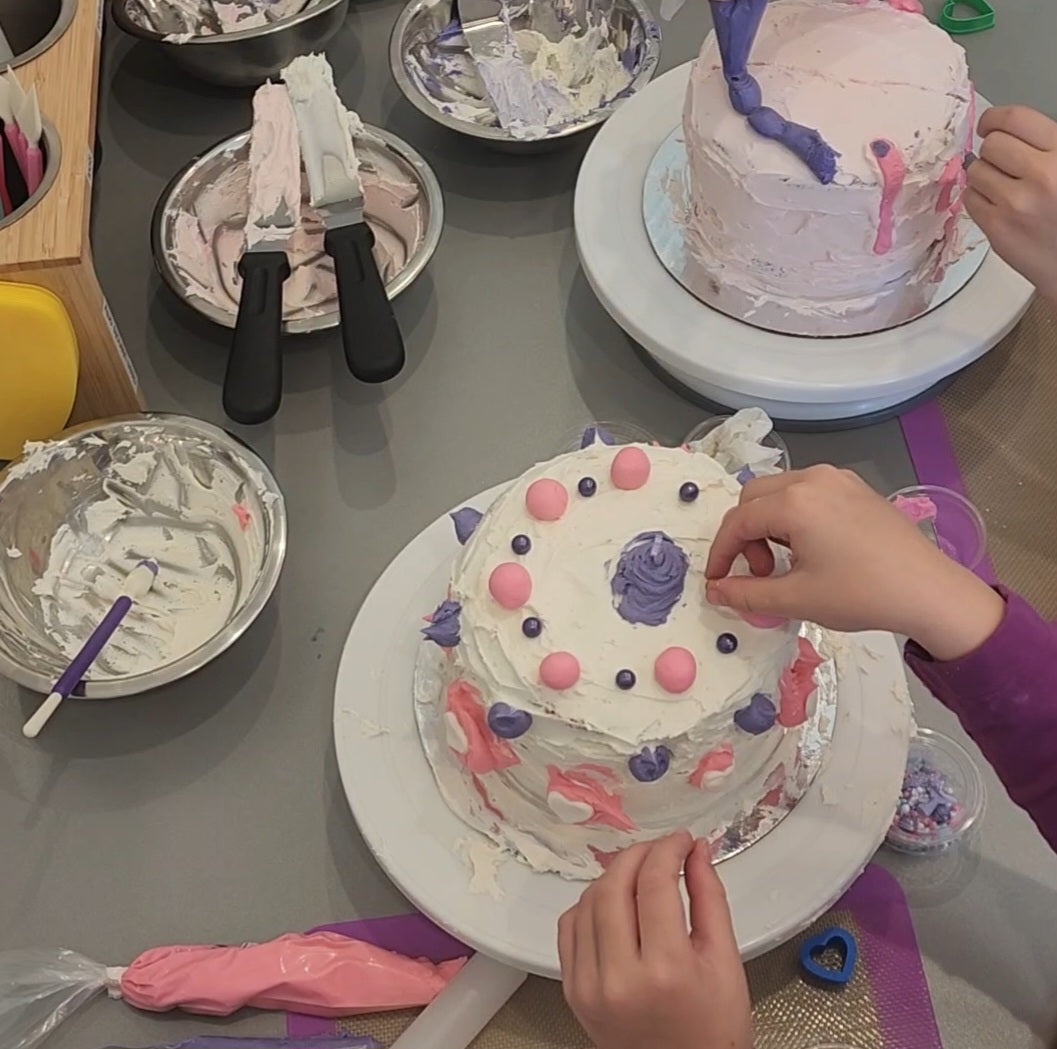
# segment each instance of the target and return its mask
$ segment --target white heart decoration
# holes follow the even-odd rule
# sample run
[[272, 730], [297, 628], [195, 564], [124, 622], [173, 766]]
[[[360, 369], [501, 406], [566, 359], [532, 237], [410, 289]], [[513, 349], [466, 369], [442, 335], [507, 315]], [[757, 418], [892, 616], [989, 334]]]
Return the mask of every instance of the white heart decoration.
[[547, 795], [548, 805], [561, 822], [568, 824], [583, 824], [594, 815], [594, 808], [586, 802], [571, 800], [557, 792], [552, 791]]

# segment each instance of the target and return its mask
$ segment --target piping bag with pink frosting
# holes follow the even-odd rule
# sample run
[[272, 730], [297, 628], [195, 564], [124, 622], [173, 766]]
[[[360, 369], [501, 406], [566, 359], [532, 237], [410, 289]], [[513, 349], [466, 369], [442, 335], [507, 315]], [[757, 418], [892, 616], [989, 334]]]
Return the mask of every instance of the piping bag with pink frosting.
[[32, 1049], [72, 1012], [102, 990], [144, 1011], [165, 1012], [176, 1009], [200, 1015], [227, 1016], [244, 1007], [295, 1012], [318, 1017], [339, 1017], [425, 1006], [434, 1000], [465, 963], [465, 958], [437, 964], [408, 957], [327, 931], [308, 934], [286, 934], [268, 942], [237, 947], [200, 945], [159, 947], [145, 951], [127, 967], [107, 967], [68, 950], [16, 950], [0, 952], [0, 1045], [5, 1049]]

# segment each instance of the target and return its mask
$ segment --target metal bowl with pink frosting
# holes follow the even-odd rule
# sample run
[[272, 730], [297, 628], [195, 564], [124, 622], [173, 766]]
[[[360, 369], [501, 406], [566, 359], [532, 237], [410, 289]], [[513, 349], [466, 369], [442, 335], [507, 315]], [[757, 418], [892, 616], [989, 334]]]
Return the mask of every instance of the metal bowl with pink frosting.
[[[151, 243], [155, 265], [164, 283], [187, 305], [219, 325], [234, 329], [242, 283], [236, 268], [244, 249], [244, 228], [248, 198], [248, 131], [217, 144], [180, 171], [161, 194], [152, 218]], [[438, 245], [443, 226], [443, 198], [437, 178], [425, 160], [408, 143], [380, 128], [364, 125], [364, 135], [356, 140], [367, 222], [375, 236], [374, 255], [391, 301], [408, 288], [426, 267]], [[286, 247], [292, 273], [284, 285], [283, 332], [296, 334], [335, 328], [341, 322], [332, 260], [323, 250], [324, 226], [308, 200], [305, 186], [300, 224]]]

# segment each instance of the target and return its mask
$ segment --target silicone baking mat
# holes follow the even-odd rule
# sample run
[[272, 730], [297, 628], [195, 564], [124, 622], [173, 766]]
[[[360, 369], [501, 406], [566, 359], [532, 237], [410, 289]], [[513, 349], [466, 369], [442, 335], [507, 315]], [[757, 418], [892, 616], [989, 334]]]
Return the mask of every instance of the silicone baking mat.
[[990, 353], [960, 374], [940, 397], [905, 414], [900, 421], [919, 481], [961, 490], [977, 506], [987, 525], [991, 573], [981, 573], [998, 579], [1030, 601], [1044, 617], [1057, 620], [1057, 531], [1051, 526], [1057, 514], [1057, 428], [1054, 424], [1054, 406], [1057, 402], [1057, 313], [1043, 300], [1036, 298], [1020, 324]]
[[[794, 941], [748, 964], [757, 1030], [756, 1049], [808, 1049], [821, 1043], [841, 1043], [857, 1049], [942, 1049], [905, 896], [897, 881], [881, 867], [870, 866], [828, 914]], [[475, 1041], [472, 1049], [589, 1049], [590, 1042], [563, 1002], [560, 984], [531, 977]], [[443, 961], [465, 954], [466, 949], [419, 914], [322, 927], [409, 955]], [[852, 979], [844, 988], [830, 989], [803, 980], [799, 966], [799, 944], [835, 924], [849, 930], [857, 940], [860, 956]], [[416, 1015], [410, 1011], [332, 1021], [289, 1015], [288, 1032], [290, 1037], [331, 1036], [338, 1034], [368, 1035], [387, 1045], [396, 1039]]]

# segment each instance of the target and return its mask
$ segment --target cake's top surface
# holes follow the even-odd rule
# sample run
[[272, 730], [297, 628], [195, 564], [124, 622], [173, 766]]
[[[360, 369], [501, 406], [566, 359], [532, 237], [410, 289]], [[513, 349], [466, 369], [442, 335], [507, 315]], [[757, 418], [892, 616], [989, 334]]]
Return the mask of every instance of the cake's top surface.
[[[878, 185], [882, 176], [868, 145], [878, 139], [891, 141], [902, 151], [909, 172], [919, 165], [932, 166], [951, 152], [945, 146], [962, 141], [966, 111], [972, 97], [964, 49], [923, 16], [896, 10], [883, 0], [771, 0], [751, 52], [749, 70], [760, 83], [765, 104], [788, 119], [817, 130], [839, 154], [835, 183]], [[722, 73], [718, 46], [713, 32], [705, 42], [692, 74], [687, 114], [735, 174], [749, 172], [785, 178], [798, 183], [815, 180], [802, 162], [779, 144], [756, 134], [731, 106]]]
[[704, 572], [711, 542], [726, 511], [738, 501], [741, 485], [712, 458], [701, 452], [641, 445], [596, 445], [532, 467], [493, 504], [473, 533], [455, 566], [450, 597], [461, 605], [461, 642], [457, 649], [463, 672], [490, 686], [493, 696], [540, 719], [563, 722], [611, 737], [615, 746], [636, 746], [693, 732], [710, 716], [749, 701], [762, 664], [780, 666], [795, 643], [798, 623], [761, 630], [705, 601]]

